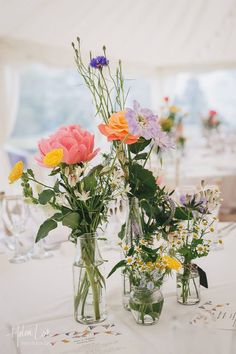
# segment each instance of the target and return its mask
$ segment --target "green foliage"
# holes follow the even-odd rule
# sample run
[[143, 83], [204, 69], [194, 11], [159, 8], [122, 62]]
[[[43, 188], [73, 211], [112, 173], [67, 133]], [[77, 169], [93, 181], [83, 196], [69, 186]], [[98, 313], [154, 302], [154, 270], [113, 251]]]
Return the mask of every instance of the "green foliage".
[[62, 222], [63, 225], [68, 227], [74, 230], [77, 228], [78, 228], [80, 221], [80, 217], [78, 213], [76, 212], [72, 212], [67, 214], [63, 217]]
[[129, 146], [129, 148], [130, 152], [136, 155], [140, 153], [142, 151], [150, 144], [151, 140], [147, 140], [143, 138], [140, 138], [137, 142]]
[[122, 260], [120, 261], [114, 266], [110, 272], [107, 277], [108, 278], [118, 269], [125, 266], [126, 264], [125, 260]]
[[121, 227], [121, 229], [119, 233], [118, 232], [118, 236], [122, 241], [124, 239], [125, 235], [125, 230], [126, 224], [124, 223]]
[[53, 190], [49, 189], [45, 189], [44, 191], [39, 194], [38, 198], [38, 202], [43, 205], [45, 205], [55, 196], [55, 192]]
[[57, 222], [55, 221], [50, 218], [46, 220], [45, 220], [41, 226], [40, 227], [37, 234], [36, 238], [36, 242], [37, 242], [46, 237], [50, 231], [51, 231], [57, 227]]
[[136, 163], [135, 163], [130, 166], [129, 167], [130, 180], [129, 181], [131, 189], [131, 193], [139, 199], [147, 199], [153, 196], [155, 193], [157, 189], [156, 181], [152, 173], [153, 172], [151, 172], [140, 165]]
[[148, 153], [140, 153], [142, 154], [137, 154], [134, 158], [134, 160], [137, 160], [135, 161], [140, 160], [146, 160], [146, 159], [148, 155]]

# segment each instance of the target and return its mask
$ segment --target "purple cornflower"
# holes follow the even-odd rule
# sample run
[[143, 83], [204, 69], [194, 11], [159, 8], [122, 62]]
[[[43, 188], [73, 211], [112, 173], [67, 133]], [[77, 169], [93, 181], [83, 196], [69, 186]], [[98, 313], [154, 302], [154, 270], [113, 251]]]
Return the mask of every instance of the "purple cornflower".
[[186, 196], [185, 195], [181, 195], [179, 199], [181, 204], [184, 205], [186, 202]]
[[158, 123], [157, 122], [157, 116], [153, 114], [153, 112], [149, 109], [143, 108], [142, 109], [140, 105], [137, 101], [133, 101], [133, 109], [129, 108], [126, 109], [125, 117], [126, 117], [128, 124], [130, 133], [137, 136], [142, 137], [148, 140], [150, 139], [154, 139], [158, 132], [160, 128]]
[[97, 69], [102, 69], [103, 67], [108, 65], [109, 64], [109, 60], [104, 56], [98, 56], [96, 57], [91, 59], [90, 64], [91, 67]]

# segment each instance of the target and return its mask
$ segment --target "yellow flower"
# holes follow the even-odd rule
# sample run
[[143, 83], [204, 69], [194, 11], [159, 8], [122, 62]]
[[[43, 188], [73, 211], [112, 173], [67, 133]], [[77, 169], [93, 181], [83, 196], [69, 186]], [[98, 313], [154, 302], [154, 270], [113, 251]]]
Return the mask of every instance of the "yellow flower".
[[44, 164], [48, 167], [55, 167], [59, 165], [62, 161], [63, 157], [63, 149], [59, 148], [58, 149], [54, 149], [52, 150], [44, 156], [43, 161]]
[[218, 242], [219, 244], [223, 244], [223, 240], [221, 239], [219, 239]]
[[162, 258], [164, 262], [166, 262], [168, 268], [174, 270], [179, 270], [181, 267], [181, 263], [176, 259], [166, 255], [167, 256], [163, 256], [163, 258]]
[[169, 107], [170, 112], [172, 113], [176, 113], [180, 111], [180, 108], [174, 105], [173, 105]]
[[147, 262], [146, 265], [148, 268], [152, 270], [153, 268], [154, 270], [155, 265], [151, 262]]
[[210, 230], [210, 232], [214, 232], [215, 231], [214, 227], [211, 227]]
[[160, 121], [161, 126], [164, 131], [166, 132], [170, 132], [173, 126], [173, 121], [171, 119], [167, 118], [162, 118]]
[[138, 259], [137, 262], [138, 265], [142, 266], [143, 265], [143, 261], [140, 259]]
[[204, 219], [202, 222], [204, 226], [207, 226], [208, 224], [207, 220]]
[[13, 183], [19, 179], [20, 179], [23, 173], [24, 166], [23, 161], [18, 161], [13, 167], [11, 172], [8, 178], [9, 183], [11, 184]]

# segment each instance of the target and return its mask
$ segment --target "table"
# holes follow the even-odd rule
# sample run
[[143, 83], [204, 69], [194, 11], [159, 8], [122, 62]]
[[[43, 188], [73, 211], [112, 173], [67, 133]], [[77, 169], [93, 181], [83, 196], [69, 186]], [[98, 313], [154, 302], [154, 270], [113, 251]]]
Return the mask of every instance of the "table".
[[[5, 255], [0, 255], [0, 346], [2, 354], [17, 354], [16, 349], [11, 337], [11, 327], [21, 323], [35, 323], [43, 321], [71, 316], [73, 319], [72, 288], [72, 263], [74, 250], [71, 244], [66, 241], [52, 259], [32, 260], [26, 263], [17, 265], [8, 263]], [[159, 323], [150, 327], [144, 327], [136, 324], [130, 313], [124, 310], [121, 305], [121, 285], [120, 276], [118, 272], [107, 281], [107, 298], [108, 312], [118, 321], [129, 328], [131, 333], [130, 347], [136, 348], [136, 354], [156, 353], [165, 354], [203, 353], [226, 354], [234, 354], [233, 347], [236, 343], [234, 331], [209, 331], [197, 329], [187, 324], [196, 306], [185, 306], [177, 304], [175, 294], [175, 278], [168, 278], [163, 287], [163, 292], [165, 296], [165, 305]], [[236, 229], [224, 237], [224, 250], [212, 252], [207, 258], [199, 259], [198, 264], [208, 273], [209, 289], [202, 289], [202, 302], [210, 298], [223, 301], [236, 300], [235, 256], [236, 242]], [[103, 256], [110, 260], [106, 270], [107, 272], [119, 258], [119, 250], [109, 250], [103, 249]]]

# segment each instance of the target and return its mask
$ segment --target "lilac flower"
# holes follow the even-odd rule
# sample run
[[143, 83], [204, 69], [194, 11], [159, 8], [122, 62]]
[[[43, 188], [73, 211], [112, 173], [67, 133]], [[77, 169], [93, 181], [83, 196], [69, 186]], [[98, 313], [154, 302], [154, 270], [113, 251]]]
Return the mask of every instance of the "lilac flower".
[[161, 126], [158, 127], [160, 128], [156, 131], [156, 135], [154, 139], [155, 143], [160, 149], [160, 150], [164, 151], [175, 147], [174, 143], [172, 141], [169, 136], [166, 132], [162, 131]]
[[186, 202], [186, 196], [185, 195], [181, 195], [179, 199], [181, 204], [184, 205]]
[[126, 109], [125, 117], [126, 117], [129, 126], [129, 130], [131, 134], [143, 137], [148, 140], [154, 138], [155, 138], [156, 135], [159, 129], [160, 128], [158, 123], [157, 122], [157, 116], [153, 114], [154, 113], [150, 110], [145, 108], [141, 108], [140, 104], [136, 101], [134, 101], [133, 104], [133, 109], [129, 108]]
[[103, 67], [108, 65], [109, 64], [109, 60], [104, 56], [98, 56], [96, 57], [91, 59], [90, 64], [91, 67], [97, 69], [102, 69]]

